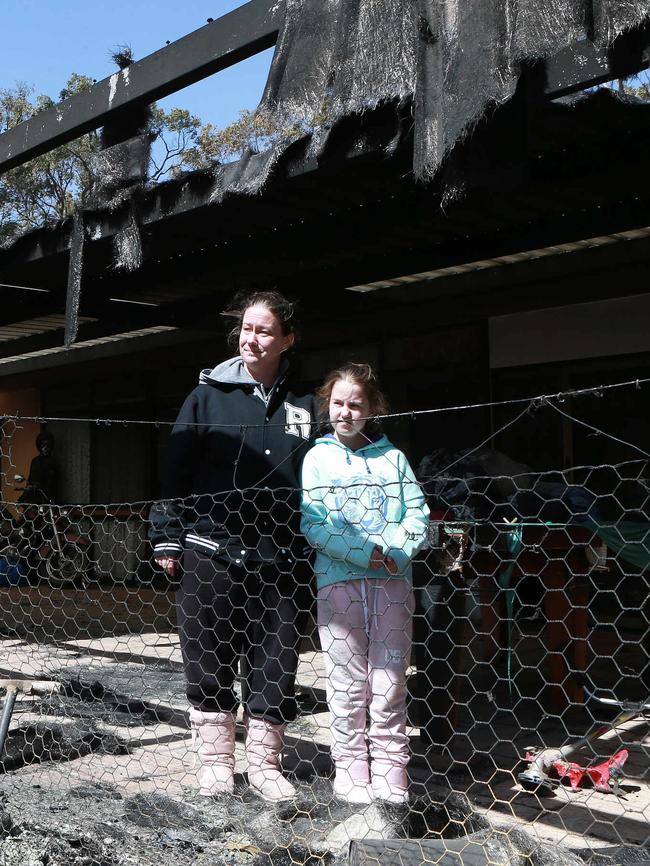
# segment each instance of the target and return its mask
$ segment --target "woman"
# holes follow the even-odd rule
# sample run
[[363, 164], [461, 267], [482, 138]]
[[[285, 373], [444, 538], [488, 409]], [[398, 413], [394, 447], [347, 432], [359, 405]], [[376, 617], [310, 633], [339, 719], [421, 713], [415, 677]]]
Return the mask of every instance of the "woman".
[[327, 696], [331, 716], [332, 754], [335, 765], [334, 793], [340, 798], [354, 803], [368, 803], [374, 798], [399, 804], [408, 800], [407, 771], [409, 756], [406, 728], [406, 673], [411, 646], [413, 603], [411, 560], [426, 541], [429, 511], [406, 457], [379, 432], [372, 416], [385, 414], [388, 406], [369, 365], [349, 364], [331, 373], [318, 393], [320, 407], [328, 413], [333, 433], [318, 440], [304, 460], [302, 474], [302, 529], [308, 541], [317, 551], [315, 570], [318, 588], [318, 626], [327, 675]]
[[155, 559], [168, 574], [183, 573], [177, 593], [178, 628], [186, 675], [191, 724], [201, 763], [199, 779], [201, 793], [207, 796], [234, 791], [235, 717], [239, 702], [233, 688], [240, 665], [249, 785], [267, 801], [291, 799], [296, 789], [281, 775], [280, 760], [285, 726], [296, 714], [294, 687], [299, 644], [309, 603], [309, 569], [299, 531], [297, 492], [301, 460], [310, 444], [314, 397], [294, 382], [290, 357], [296, 338], [294, 305], [277, 292], [256, 292], [235, 299], [235, 325], [229, 338], [240, 354], [201, 374], [200, 383], [184, 402], [170, 439], [165, 497], [184, 500], [158, 503], [152, 510], [152, 537]]

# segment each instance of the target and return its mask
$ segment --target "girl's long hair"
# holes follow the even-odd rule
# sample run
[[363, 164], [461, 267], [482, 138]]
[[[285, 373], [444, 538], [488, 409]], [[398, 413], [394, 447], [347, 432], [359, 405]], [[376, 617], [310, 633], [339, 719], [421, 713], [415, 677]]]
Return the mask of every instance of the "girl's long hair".
[[[323, 385], [316, 391], [317, 404], [320, 416], [325, 423], [329, 423], [329, 405], [333, 388], [338, 381], [347, 381], [362, 388], [369, 402], [371, 416], [384, 415], [388, 414], [390, 409], [387, 399], [381, 390], [375, 373], [369, 364], [355, 363], [348, 363], [327, 374]], [[378, 433], [381, 428], [381, 422], [373, 417], [365, 424], [364, 430], [370, 433]]]

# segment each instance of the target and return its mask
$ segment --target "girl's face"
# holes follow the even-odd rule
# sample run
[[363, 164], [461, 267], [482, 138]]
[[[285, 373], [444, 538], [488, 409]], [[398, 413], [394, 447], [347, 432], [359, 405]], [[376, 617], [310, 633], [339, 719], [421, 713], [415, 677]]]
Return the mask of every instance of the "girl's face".
[[285, 335], [278, 319], [268, 308], [262, 305], [255, 305], [246, 310], [243, 317], [239, 340], [239, 347], [241, 356], [248, 370], [267, 370], [279, 366], [281, 356], [294, 342], [294, 334]]
[[367, 443], [367, 438], [361, 434], [366, 424], [366, 420], [371, 414], [370, 404], [363, 387], [345, 380], [339, 380], [334, 385], [331, 392], [329, 404], [329, 416], [336, 438], [353, 449]]

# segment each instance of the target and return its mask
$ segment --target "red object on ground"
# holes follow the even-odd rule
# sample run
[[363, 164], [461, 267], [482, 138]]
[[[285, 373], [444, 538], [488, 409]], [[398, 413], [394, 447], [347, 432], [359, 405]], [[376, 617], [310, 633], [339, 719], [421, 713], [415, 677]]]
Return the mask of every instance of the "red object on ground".
[[[583, 767], [573, 762], [560, 759], [552, 762], [547, 771], [550, 778], [557, 777], [560, 781], [567, 778], [573, 791], [582, 787], [591, 785], [598, 791], [610, 793], [616, 785], [616, 781], [622, 773], [622, 768], [630, 755], [626, 749], [621, 749], [615, 755], [598, 765]], [[526, 759], [531, 761], [534, 756], [528, 753]]]

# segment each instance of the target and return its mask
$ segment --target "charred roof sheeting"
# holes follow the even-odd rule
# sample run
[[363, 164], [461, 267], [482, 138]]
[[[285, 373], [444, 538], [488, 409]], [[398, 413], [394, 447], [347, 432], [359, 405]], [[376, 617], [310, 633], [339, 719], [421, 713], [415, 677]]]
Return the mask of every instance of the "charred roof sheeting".
[[596, 41], [602, 45], [610, 44], [614, 39], [626, 30], [638, 25], [644, 16], [648, 15], [648, 4], [637, 0], [593, 0], [593, 16]]
[[[152, 189], [142, 182], [144, 142], [137, 137], [119, 146], [115, 177], [96, 199], [85, 202], [72, 227], [69, 222], [48, 234], [46, 231], [16, 241], [0, 257], [7, 282], [25, 282], [19, 264], [66, 254], [69, 248], [66, 346], [74, 343], [82, 282], [114, 271], [126, 280], [147, 263], [199, 250], [228, 262], [229, 269], [219, 267], [220, 278], [259, 282], [258, 274], [249, 277], [266, 247], [277, 271], [274, 231], [296, 222], [292, 234], [304, 231], [317, 257], [324, 254], [318, 244], [337, 233], [330, 227], [318, 234], [327, 215], [344, 214], [340, 224], [363, 229], [375, 254], [381, 229], [369, 216], [355, 222], [353, 209], [383, 199], [425, 195], [408, 170], [412, 159], [415, 178], [438, 180], [426, 191], [428, 214], [437, 221], [442, 266], [457, 258], [487, 259], [480, 238], [468, 253], [467, 227], [480, 231], [491, 224], [484, 214], [466, 209], [455, 224], [447, 205], [477, 191], [479, 210], [485, 207], [479, 191], [497, 189], [512, 196], [511, 215], [496, 212], [497, 223], [510, 228], [515, 214], [517, 241], [504, 252], [518, 251], [522, 213], [529, 206], [521, 193], [525, 183], [537, 190], [545, 218], [563, 202], [565, 178], [574, 196], [599, 209], [615, 187], [630, 187], [625, 160], [611, 165], [596, 181], [590, 165], [601, 166], [604, 154], [624, 143], [636, 155], [639, 141], [645, 141], [647, 108], [616, 99], [611, 93], [565, 104], [549, 100], [542, 85], [532, 111], [520, 111], [524, 103], [533, 104], [528, 87], [513, 100], [523, 67], [570, 50], [580, 66], [576, 45], [593, 45], [604, 51], [621, 32], [641, 23], [650, 13], [650, 0], [286, 0], [286, 14], [260, 109], [282, 120], [286, 135], [265, 153], [248, 153], [237, 162], [177, 177]], [[388, 248], [411, 259], [412, 234], [392, 231]], [[424, 217], [412, 219], [413, 234], [430, 235], [434, 224]], [[344, 276], [346, 283], [366, 284], [379, 276], [376, 271]], [[630, 222], [587, 229], [589, 235], [634, 227]], [[528, 246], [557, 242], [544, 227]], [[346, 165], [347, 157], [362, 155], [373, 163], [367, 167]], [[488, 123], [477, 122], [496, 106], [507, 103]], [[341, 261], [360, 257], [343, 242]], [[430, 267], [431, 250], [422, 245], [423, 269]], [[218, 204], [209, 219], [199, 209]], [[232, 251], [246, 248], [245, 265]], [[249, 238], [256, 236], [255, 255], [251, 259]], [[217, 254], [215, 238], [227, 237]], [[575, 195], [575, 178], [580, 177], [581, 195]], [[286, 259], [284, 278], [293, 278]], [[585, 236], [578, 226], [571, 238]], [[302, 254], [294, 268], [305, 268]], [[579, 159], [578, 171], [567, 150]], [[463, 140], [476, 129], [468, 147]]]
[[[420, 178], [431, 177], [453, 145], [469, 131], [491, 106], [499, 105], [513, 96], [523, 63], [548, 58], [589, 35], [599, 47], [606, 47], [623, 31], [639, 24], [650, 14], [650, 0], [496, 0], [384, 0], [380, 4], [373, 0], [287, 0], [287, 10], [261, 107], [305, 128], [321, 128], [325, 132], [341, 119], [388, 101], [414, 95], [415, 147], [415, 173]], [[313, 147], [322, 148], [328, 136], [315, 136]]]
[[308, 128], [322, 121], [331, 121], [376, 105], [381, 101], [408, 96], [414, 92], [416, 81], [416, 48], [417, 16], [414, 3], [403, 0], [384, 0], [379, 4], [370, 0], [287, 0], [286, 14], [262, 102], [264, 107], [291, 121], [303, 121]]

